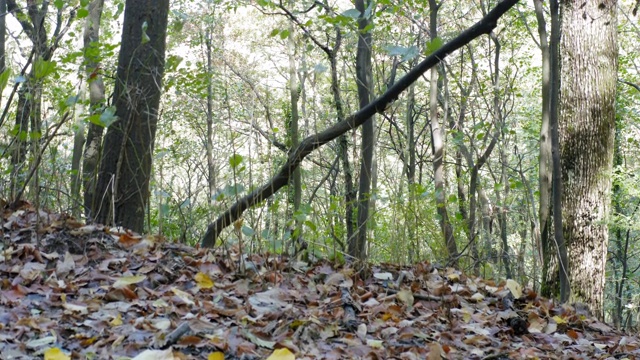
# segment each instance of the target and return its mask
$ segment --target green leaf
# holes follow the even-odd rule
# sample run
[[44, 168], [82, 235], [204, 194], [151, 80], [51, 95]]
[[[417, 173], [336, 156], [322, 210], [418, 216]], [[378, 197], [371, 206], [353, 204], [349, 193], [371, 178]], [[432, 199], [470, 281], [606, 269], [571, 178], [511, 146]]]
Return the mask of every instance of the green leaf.
[[30, 140], [37, 140], [41, 139], [42, 135], [42, 133], [38, 131], [32, 131], [34, 132], [29, 132], [29, 136]]
[[305, 221], [304, 223], [307, 227], [313, 231], [316, 231], [317, 229], [316, 225], [311, 221], [309, 220]]
[[55, 0], [54, 2], [54, 6], [59, 10], [61, 10], [62, 9], [64, 5], [64, 1], [62, 0]]
[[361, 12], [354, 8], [345, 11], [340, 15], [351, 18], [355, 20], [357, 20], [360, 16]]
[[79, 19], [86, 18], [89, 14], [89, 13], [88, 9], [84, 8], [82, 8], [77, 11], [77, 18]]
[[50, 61], [42, 60], [40, 57], [34, 64], [34, 75], [36, 79], [42, 79], [56, 70], [56, 62], [54, 61]]
[[243, 225], [241, 229], [241, 230], [243, 234], [250, 237], [254, 235], [255, 233], [255, 232], [252, 228], [245, 225]]
[[75, 95], [77, 96], [69, 96], [66, 101], [65, 103], [66, 107], [70, 107], [78, 103], [79, 99], [79, 95]]
[[273, 29], [269, 35], [270, 37], [274, 37], [280, 33], [280, 30], [278, 29], [274, 29], [274, 31]]
[[394, 45], [389, 45], [384, 48], [390, 56], [402, 56], [402, 61], [408, 61], [418, 56], [418, 48], [415, 46], [406, 47]]
[[290, 33], [291, 32], [287, 29], [280, 31], [280, 38], [284, 40], [285, 39], [289, 37]]
[[426, 55], [429, 55], [436, 51], [442, 47], [443, 43], [442, 39], [440, 37], [436, 37], [436, 38], [426, 44]]
[[117, 11], [114, 13], [113, 18], [114, 19], [118, 19], [120, 15], [121, 15], [124, 10], [124, 3], [119, 3], [118, 6]]
[[119, 118], [115, 115], [116, 109], [115, 105], [110, 107], [106, 108], [101, 115], [100, 114], [99, 120], [103, 125], [104, 127], [108, 127], [118, 119]]
[[243, 157], [242, 156], [238, 154], [234, 154], [229, 158], [229, 162], [230, 166], [234, 169], [238, 167], [242, 162], [243, 161]]
[[11, 73], [10, 69], [7, 69], [1, 73], [0, 74], [0, 93], [2, 93], [2, 92], [7, 85], [8, 83], [9, 78], [11, 74]]

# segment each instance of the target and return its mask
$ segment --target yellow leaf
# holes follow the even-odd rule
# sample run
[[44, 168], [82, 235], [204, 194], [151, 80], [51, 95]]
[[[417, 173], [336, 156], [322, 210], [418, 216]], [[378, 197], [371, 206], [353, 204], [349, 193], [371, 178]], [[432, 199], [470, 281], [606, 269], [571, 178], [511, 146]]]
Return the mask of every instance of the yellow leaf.
[[199, 288], [208, 289], [212, 288], [214, 284], [211, 278], [206, 274], [202, 272], [200, 272], [196, 274], [195, 279]]
[[47, 360], [68, 360], [72, 359], [58, 348], [50, 348], [45, 351], [44, 355], [44, 359]]
[[289, 349], [285, 348], [275, 349], [274, 352], [266, 359], [269, 360], [295, 360], [295, 356]]
[[113, 326], [119, 326], [123, 324], [122, 318], [120, 313], [119, 315], [118, 313], [117, 317], [116, 317], [110, 321], [110, 324]]
[[224, 360], [224, 353], [222, 352], [216, 352], [209, 354], [207, 360]]
[[553, 320], [558, 324], [566, 324], [567, 322], [566, 320], [561, 317], [556, 315], [556, 316], [553, 317]]
[[113, 285], [114, 288], [119, 289], [123, 288], [129, 285], [140, 283], [146, 279], [146, 276], [142, 275], [138, 276], [124, 276], [118, 279]]
[[511, 292], [515, 299], [519, 299], [522, 295], [522, 286], [514, 280], [510, 279], [509, 278], [506, 282], [506, 286]]

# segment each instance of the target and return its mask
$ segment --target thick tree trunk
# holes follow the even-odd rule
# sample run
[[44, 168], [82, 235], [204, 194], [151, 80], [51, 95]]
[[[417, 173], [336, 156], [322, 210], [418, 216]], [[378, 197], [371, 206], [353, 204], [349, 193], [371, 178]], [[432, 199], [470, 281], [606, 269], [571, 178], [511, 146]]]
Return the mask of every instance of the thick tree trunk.
[[148, 201], [153, 149], [157, 123], [164, 68], [165, 44], [169, 4], [169, 0], [126, 0], [122, 38], [114, 96], [118, 120], [109, 127], [106, 135], [98, 183], [98, 193], [106, 195], [100, 197], [101, 205], [97, 214], [97, 222], [110, 223], [114, 220], [116, 224], [139, 232], [143, 231], [145, 211]]
[[583, 302], [590, 306], [592, 313], [602, 318], [603, 310], [606, 260], [608, 240], [607, 218], [611, 196], [611, 176], [614, 146], [617, 61], [616, 0], [582, 2], [574, 0], [565, 0], [561, 2], [562, 34], [560, 45], [560, 105], [559, 134], [563, 192], [562, 196], [563, 230], [568, 248], [571, 292], [570, 300]]

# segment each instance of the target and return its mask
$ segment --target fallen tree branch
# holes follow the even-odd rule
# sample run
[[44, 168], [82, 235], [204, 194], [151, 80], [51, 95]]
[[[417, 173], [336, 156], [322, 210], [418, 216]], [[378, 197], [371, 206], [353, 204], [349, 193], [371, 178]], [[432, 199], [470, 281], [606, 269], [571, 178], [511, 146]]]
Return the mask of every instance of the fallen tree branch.
[[270, 181], [247, 195], [237, 200], [232, 206], [209, 225], [201, 243], [201, 247], [213, 247], [222, 230], [241, 217], [244, 211], [270, 197], [287, 184], [294, 171], [300, 164], [304, 158], [316, 149], [345, 133], [360, 126], [368, 119], [376, 113], [382, 113], [404, 91], [423, 74], [438, 63], [448, 55], [469, 43], [482, 35], [490, 33], [496, 26], [499, 18], [518, 2], [518, 0], [504, 0], [478, 22], [438, 49], [401, 78], [383, 94], [363, 108], [323, 131], [305, 138], [296, 148], [291, 151], [286, 162], [282, 166], [276, 175], [272, 177]]

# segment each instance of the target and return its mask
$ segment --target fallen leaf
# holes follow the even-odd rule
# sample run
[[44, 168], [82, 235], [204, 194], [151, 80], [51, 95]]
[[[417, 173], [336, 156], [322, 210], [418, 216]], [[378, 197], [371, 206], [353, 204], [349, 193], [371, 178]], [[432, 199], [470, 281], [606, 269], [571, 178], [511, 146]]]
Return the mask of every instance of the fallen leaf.
[[195, 277], [195, 280], [199, 288], [207, 289], [211, 289], [214, 285], [214, 284], [210, 277], [206, 274], [202, 272], [198, 272]]
[[522, 286], [514, 280], [510, 279], [509, 278], [506, 282], [506, 286], [511, 292], [515, 299], [519, 299], [522, 295]]
[[173, 356], [173, 352], [171, 348], [164, 350], [146, 350], [141, 353], [131, 360], [178, 360]]
[[406, 289], [399, 291], [396, 295], [396, 297], [403, 303], [407, 306], [409, 307], [413, 306], [414, 301], [414, 297], [412, 291], [410, 289]]
[[114, 288], [118, 289], [126, 287], [130, 285], [139, 283], [145, 280], [147, 276], [143, 275], [138, 275], [140, 276], [128, 276], [120, 277], [113, 285]]
[[224, 360], [224, 353], [220, 352], [215, 352], [208, 355], [207, 360]]
[[61, 278], [65, 276], [71, 272], [75, 267], [75, 263], [71, 254], [67, 251], [65, 254], [64, 259], [63, 261], [58, 261], [56, 267], [56, 274], [57, 274], [59, 278]]
[[47, 360], [71, 360], [71, 357], [67, 355], [61, 350], [58, 348], [48, 348], [44, 353], [44, 359]]
[[295, 356], [289, 349], [285, 348], [281, 348], [273, 351], [273, 353], [266, 359], [269, 360], [295, 360]]

